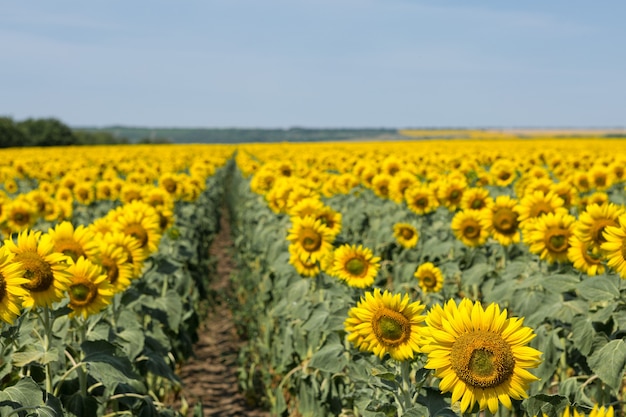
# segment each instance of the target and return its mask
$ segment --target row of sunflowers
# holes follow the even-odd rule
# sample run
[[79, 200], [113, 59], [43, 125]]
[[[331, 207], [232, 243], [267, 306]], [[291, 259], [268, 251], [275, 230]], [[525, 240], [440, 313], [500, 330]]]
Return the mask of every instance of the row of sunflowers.
[[228, 195], [241, 271], [235, 278], [239, 288], [241, 332], [249, 335], [250, 343], [242, 355], [241, 383], [252, 398], [262, 388], [264, 396], [255, 399], [266, 404], [276, 415], [411, 416], [483, 413], [502, 415], [611, 415], [623, 412], [626, 316], [623, 278], [626, 278], [626, 142], [596, 138], [562, 140], [546, 138], [368, 143], [254, 145], [240, 146], [236, 155], [238, 170], [231, 180]]
[[0, 248], [0, 415], [30, 416], [71, 415], [132, 415], [173, 416], [186, 412], [184, 396], [181, 410], [174, 410], [167, 402], [178, 395], [181, 385], [175, 370], [191, 353], [202, 308], [206, 308], [210, 267], [208, 248], [218, 228], [218, 216], [226, 165], [234, 149], [227, 147], [168, 147], [139, 146], [135, 147], [95, 147], [3, 150], [0, 226], [3, 238]]

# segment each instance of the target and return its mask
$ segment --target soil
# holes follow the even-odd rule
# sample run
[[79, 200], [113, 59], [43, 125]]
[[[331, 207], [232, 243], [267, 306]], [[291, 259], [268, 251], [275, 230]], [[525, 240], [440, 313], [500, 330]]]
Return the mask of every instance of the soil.
[[[189, 404], [187, 416], [191, 416], [195, 407], [201, 405], [204, 417], [270, 417], [269, 412], [249, 407], [239, 389], [237, 375], [237, 364], [238, 352], [244, 342], [238, 336], [229, 305], [231, 290], [229, 277], [235, 266], [231, 254], [233, 247], [227, 213], [223, 210], [220, 222], [220, 230], [210, 249], [210, 255], [217, 260], [217, 277], [210, 283], [210, 290], [214, 297], [213, 303], [216, 308], [210, 308], [205, 319], [197, 330], [199, 339], [194, 346], [194, 355], [180, 368], [179, 375], [183, 384], [181, 393]], [[179, 410], [180, 400], [174, 407]]]

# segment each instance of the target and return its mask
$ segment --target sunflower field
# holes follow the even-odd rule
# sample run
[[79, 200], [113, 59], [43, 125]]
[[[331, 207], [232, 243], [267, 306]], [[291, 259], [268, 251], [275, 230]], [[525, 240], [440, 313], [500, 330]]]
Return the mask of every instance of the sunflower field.
[[522, 138], [472, 135], [469, 139], [339, 143], [85, 147], [3, 150], [0, 226], [3, 239], [0, 248], [0, 416], [128, 415], [177, 416], [185, 412], [168, 407], [165, 400], [181, 387], [175, 369], [191, 355], [199, 324], [212, 296], [207, 289], [215, 271], [207, 252], [216, 234], [223, 209], [229, 213], [237, 269], [230, 278], [237, 295], [233, 313], [245, 345], [239, 354], [239, 384], [248, 401], [278, 416], [337, 416], [348, 417], [493, 415], [506, 416], [605, 416], [624, 415], [626, 352], [626, 196], [626, 141], [596, 137]]

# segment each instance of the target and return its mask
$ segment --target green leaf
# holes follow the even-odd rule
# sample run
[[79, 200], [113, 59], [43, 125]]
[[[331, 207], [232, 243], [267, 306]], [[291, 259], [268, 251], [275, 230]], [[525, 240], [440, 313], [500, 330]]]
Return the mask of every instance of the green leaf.
[[595, 331], [593, 327], [591, 319], [588, 316], [580, 315], [573, 318], [572, 323], [572, 337], [575, 347], [586, 357], [591, 351], [593, 339], [595, 335]]
[[309, 363], [309, 367], [315, 368], [324, 371], [335, 373], [342, 371], [348, 363], [348, 361], [344, 354], [344, 347], [339, 344], [330, 344], [323, 347], [318, 351], [313, 354]]
[[444, 415], [450, 415], [446, 410], [452, 412], [452, 415], [455, 415], [449, 407], [449, 403], [446, 401], [445, 396], [441, 395], [440, 390], [428, 387], [426, 387], [422, 390], [425, 391], [426, 395], [420, 394], [418, 397], [417, 402], [426, 406], [428, 412], [420, 414], [422, 416], [427, 414], [431, 416]]
[[549, 417], [559, 417], [562, 410], [570, 405], [569, 401], [566, 397], [559, 395], [553, 395], [539, 394], [523, 400], [522, 408], [526, 410], [526, 414], [530, 416], [538, 416], [545, 414]]
[[584, 280], [576, 286], [581, 298], [591, 301], [607, 301], [617, 299], [621, 296], [617, 284], [615, 276], [599, 275], [601, 276], [592, 277]]
[[483, 282], [486, 275], [493, 271], [494, 267], [488, 264], [484, 263], [479, 263], [466, 270], [462, 274], [462, 281], [463, 285], [479, 285]]
[[128, 383], [138, 378], [133, 371], [132, 363], [125, 357], [118, 356], [116, 347], [110, 343], [102, 340], [97, 341], [86, 341], [81, 344], [81, 349], [85, 352], [85, 357], [83, 361], [87, 364], [89, 374], [108, 387], [113, 386], [121, 382]]
[[[11, 405], [27, 407], [35, 407], [44, 405], [43, 398], [43, 392], [36, 382], [31, 377], [25, 377], [21, 379], [14, 385], [0, 391], [0, 404], [5, 403], [7, 404], [12, 403]], [[0, 415], [5, 415], [5, 410], [11, 410], [14, 408], [4, 407], [0, 407]]]
[[624, 366], [626, 363], [626, 343], [621, 340], [612, 340], [600, 349], [592, 354], [588, 359], [588, 363], [590, 367], [598, 376], [602, 381], [615, 390], [619, 389], [624, 371]]
[[89, 396], [84, 397], [78, 391], [76, 393], [70, 396], [65, 399], [65, 410], [77, 416], [96, 416], [98, 413], [98, 402], [95, 397]]
[[579, 277], [571, 274], [557, 274], [555, 275], [550, 275], [542, 278], [541, 284], [545, 289], [551, 292], [557, 293], [561, 293], [570, 291], [574, 290], [580, 281]]

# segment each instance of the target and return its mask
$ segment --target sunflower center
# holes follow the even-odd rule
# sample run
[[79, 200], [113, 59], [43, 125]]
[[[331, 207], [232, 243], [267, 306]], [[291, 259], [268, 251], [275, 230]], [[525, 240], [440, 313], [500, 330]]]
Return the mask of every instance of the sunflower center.
[[97, 290], [93, 284], [85, 282], [82, 282], [71, 285], [68, 290], [70, 297], [71, 301], [71, 305], [76, 306], [84, 306], [89, 304], [93, 301], [97, 294]]
[[352, 275], [359, 276], [363, 275], [367, 268], [365, 261], [361, 258], [355, 257], [348, 261], [345, 265], [346, 270]]
[[313, 252], [317, 250], [321, 247], [322, 241], [321, 235], [313, 230], [308, 229], [303, 231], [301, 236], [300, 243], [303, 248], [308, 252]]
[[468, 220], [464, 225], [462, 230], [465, 237], [471, 239], [477, 238], [480, 234], [480, 226], [477, 222], [473, 220]]
[[414, 234], [415, 234], [413, 230], [409, 228], [402, 228], [400, 232], [400, 234], [404, 239], [409, 240], [413, 238]]
[[81, 256], [86, 257], [85, 253], [82, 247], [79, 243], [72, 239], [61, 239], [55, 243], [55, 251], [63, 254], [70, 257], [74, 262]]
[[486, 389], [495, 387], [503, 383], [512, 376], [515, 366], [515, 359], [510, 346], [502, 339], [501, 335], [488, 331], [479, 330], [461, 335], [453, 345], [450, 356], [452, 368], [460, 379], [472, 387]]
[[432, 288], [436, 287], [437, 283], [437, 279], [433, 274], [429, 273], [424, 273], [420, 278], [421, 282], [424, 286], [428, 288]]
[[477, 209], [477, 210], [482, 208], [485, 206], [484, 202], [485, 201], [480, 199], [476, 199], [472, 201], [471, 206], [472, 209]]
[[23, 226], [29, 223], [29, 221], [30, 217], [28, 213], [22, 211], [18, 211], [14, 213], [13, 212], [12, 218], [13, 222], [17, 224], [19, 226]]
[[423, 208], [427, 207], [428, 205], [428, 199], [425, 197], [420, 197], [415, 202], [418, 207]]
[[553, 212], [552, 208], [548, 203], [544, 201], [540, 201], [531, 208], [529, 217], [537, 217]]
[[162, 183], [167, 192], [172, 193], [176, 192], [177, 187], [177, 183], [173, 180], [168, 178], [168, 179], [163, 180], [163, 183]]
[[411, 331], [410, 321], [401, 313], [385, 308], [383, 308], [375, 313], [372, 322], [372, 326], [375, 334], [380, 343], [389, 346], [396, 346], [401, 344], [409, 339]]
[[567, 242], [569, 233], [565, 230], [561, 229], [554, 229], [552, 230], [548, 230], [546, 234], [545, 244], [547, 249], [552, 252], [563, 252], [567, 250], [568, 246]]
[[115, 284], [119, 277], [119, 268], [116, 262], [112, 259], [107, 257], [102, 259], [101, 263], [103, 268], [106, 272], [108, 280], [111, 284]]
[[389, 190], [387, 185], [382, 185], [378, 187], [379, 193], [384, 196], [387, 196], [389, 194]]
[[452, 190], [449, 195], [449, 199], [451, 202], [455, 202], [459, 200], [461, 196], [461, 192], [460, 191], [455, 189], [456, 190]]
[[39, 254], [32, 252], [26, 252], [16, 255], [15, 260], [21, 263], [25, 271], [24, 277], [31, 281], [23, 285], [23, 287], [32, 292], [43, 292], [49, 289], [52, 285], [54, 281], [54, 275], [51, 267]]
[[496, 211], [493, 216], [493, 227], [499, 232], [503, 234], [510, 234], [514, 233], [517, 229], [518, 224], [517, 219], [517, 214], [512, 210], [508, 208], [501, 208]]
[[506, 180], [510, 178], [511, 176], [512, 175], [508, 172], [501, 172], [498, 176], [499, 179], [502, 180]]
[[618, 226], [617, 222], [609, 219], [599, 219], [591, 226], [590, 234], [594, 243], [599, 246], [606, 241], [603, 235], [604, 230], [608, 226]]
[[140, 224], [136, 223], [130, 223], [124, 228], [124, 233], [133, 237], [139, 241], [142, 248], [145, 247], [148, 242], [148, 233]]

